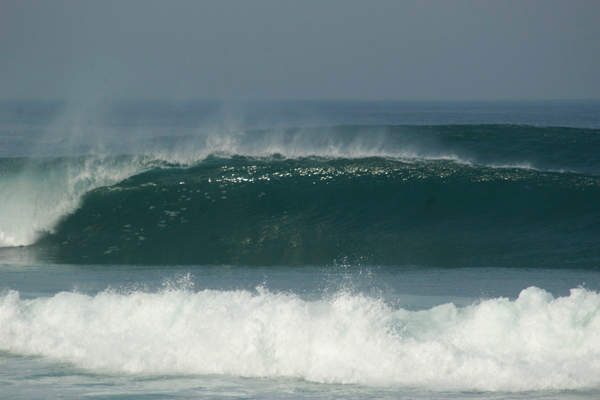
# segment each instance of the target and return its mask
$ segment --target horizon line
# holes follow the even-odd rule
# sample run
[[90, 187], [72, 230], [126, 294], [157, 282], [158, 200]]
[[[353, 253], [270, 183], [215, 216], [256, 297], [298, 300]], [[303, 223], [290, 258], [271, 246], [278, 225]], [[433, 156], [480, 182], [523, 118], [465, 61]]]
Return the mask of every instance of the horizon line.
[[444, 102], [448, 103], [471, 102], [486, 102], [490, 103], [507, 102], [595, 102], [600, 101], [600, 98], [563, 98], [541, 99], [532, 98], [512, 99], [484, 99], [480, 98], [464, 99], [395, 99], [391, 98], [369, 99], [353, 98], [349, 99], [331, 98], [265, 98], [245, 99], [223, 98], [204, 98], [198, 97], [182, 98], [166, 97], [162, 98], [156, 97], [142, 97], [138, 98], [130, 97], [108, 97], [98, 98], [94, 96], [86, 97], [59, 98], [55, 97], [15, 97], [11, 98], [7, 97], [0, 97], [0, 102], [24, 101], [23, 102], [33, 101], [63, 102], [96, 100], [102, 102], [147, 102], [158, 101], [179, 103], [190, 102], [224, 102], [239, 103], [262, 102], [392, 102], [421, 103]]

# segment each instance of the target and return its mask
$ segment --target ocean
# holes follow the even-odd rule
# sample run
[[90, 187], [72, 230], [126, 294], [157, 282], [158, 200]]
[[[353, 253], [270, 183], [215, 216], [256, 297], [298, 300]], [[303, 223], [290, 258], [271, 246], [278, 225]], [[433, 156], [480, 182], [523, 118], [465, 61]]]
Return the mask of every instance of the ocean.
[[77, 101], [0, 101], [0, 399], [284, 398], [525, 399], [600, 399], [600, 101], [412, 102], [388, 101], [111, 101], [89, 99]]

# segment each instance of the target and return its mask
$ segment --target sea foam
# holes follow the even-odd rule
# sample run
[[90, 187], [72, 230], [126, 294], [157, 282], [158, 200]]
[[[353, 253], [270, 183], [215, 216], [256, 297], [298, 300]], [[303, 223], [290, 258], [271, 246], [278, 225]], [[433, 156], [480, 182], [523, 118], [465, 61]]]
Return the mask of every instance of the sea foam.
[[57, 362], [68, 362], [85, 369], [106, 373], [185, 375], [223, 374], [248, 377], [288, 377], [318, 382], [413, 387], [435, 390], [495, 390], [510, 391], [597, 388], [600, 382], [600, 294], [581, 288], [572, 290], [569, 296], [556, 298], [542, 289], [531, 287], [522, 291], [516, 300], [501, 298], [490, 299], [462, 308], [447, 304], [423, 311], [409, 311], [391, 306], [380, 299], [346, 292], [311, 302], [292, 294], [275, 293], [259, 288], [256, 292], [176, 289], [153, 293], [138, 291], [123, 293], [108, 290], [93, 296], [63, 291], [49, 298], [21, 299], [17, 291], [9, 291], [0, 296], [0, 350], [22, 355], [38, 355]]

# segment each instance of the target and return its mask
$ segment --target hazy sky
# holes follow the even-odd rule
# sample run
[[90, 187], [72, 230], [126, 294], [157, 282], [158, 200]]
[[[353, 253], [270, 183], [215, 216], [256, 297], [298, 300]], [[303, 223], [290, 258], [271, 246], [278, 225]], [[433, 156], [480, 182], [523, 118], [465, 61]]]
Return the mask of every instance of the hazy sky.
[[140, 1], [130, 0], [66, 1], [62, 0], [42, 1], [0, 0], [0, 98], [75, 98], [91, 96], [117, 98], [220, 99], [537, 99], [600, 98], [600, 1], [555, 0], [441, 1]]

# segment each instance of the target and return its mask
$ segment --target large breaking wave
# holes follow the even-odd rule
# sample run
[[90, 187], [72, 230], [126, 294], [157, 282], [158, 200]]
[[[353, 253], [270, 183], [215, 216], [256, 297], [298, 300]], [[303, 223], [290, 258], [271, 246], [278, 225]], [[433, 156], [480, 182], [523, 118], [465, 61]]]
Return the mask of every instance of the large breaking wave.
[[54, 262], [172, 264], [329, 264], [342, 257], [356, 257], [377, 265], [418, 264], [448, 266], [598, 267], [597, 245], [600, 196], [598, 133], [592, 130], [506, 126], [449, 126], [445, 127], [344, 127], [321, 129], [246, 132], [178, 137], [158, 137], [143, 143], [121, 142], [123, 156], [115, 148], [102, 155], [67, 156], [51, 158], [7, 158], [0, 160], [0, 243], [4, 255], [40, 254]]

